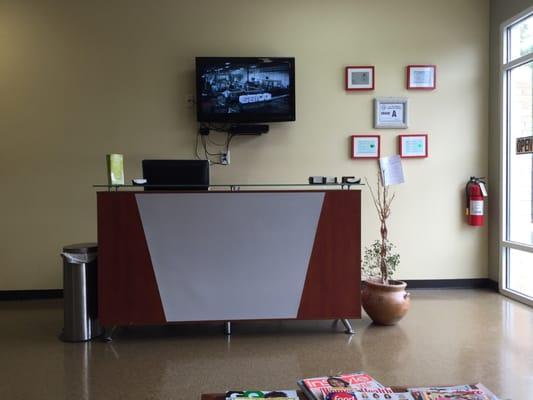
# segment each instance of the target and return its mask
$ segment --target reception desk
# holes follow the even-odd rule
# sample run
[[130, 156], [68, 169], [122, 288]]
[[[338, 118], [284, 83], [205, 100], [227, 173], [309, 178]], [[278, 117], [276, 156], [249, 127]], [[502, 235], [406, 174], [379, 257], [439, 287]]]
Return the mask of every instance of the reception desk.
[[361, 201], [359, 190], [251, 191], [162, 192], [109, 191], [97, 193], [98, 225], [98, 297], [99, 319], [103, 326], [149, 325], [188, 321], [226, 321], [272, 319], [337, 319], [360, 318]]

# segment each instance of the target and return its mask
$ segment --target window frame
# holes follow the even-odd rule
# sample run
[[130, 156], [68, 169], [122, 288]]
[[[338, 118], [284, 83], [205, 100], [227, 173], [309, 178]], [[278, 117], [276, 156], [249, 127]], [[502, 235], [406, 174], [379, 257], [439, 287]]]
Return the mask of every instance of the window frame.
[[525, 295], [512, 290], [508, 287], [509, 277], [509, 267], [508, 260], [511, 249], [533, 253], [533, 245], [515, 242], [507, 239], [509, 230], [509, 211], [507, 207], [509, 203], [509, 183], [508, 174], [510, 165], [508, 161], [510, 129], [510, 110], [508, 103], [510, 92], [509, 78], [512, 70], [533, 61], [533, 51], [510, 61], [510, 29], [517, 24], [533, 15], [533, 5], [522, 12], [502, 23], [500, 27], [500, 36], [501, 44], [499, 66], [499, 96], [500, 102], [499, 111], [500, 155], [500, 199], [499, 219], [500, 223], [499, 242], [499, 250], [500, 254], [499, 261], [499, 291], [506, 296], [526, 304], [533, 306], [533, 299]]

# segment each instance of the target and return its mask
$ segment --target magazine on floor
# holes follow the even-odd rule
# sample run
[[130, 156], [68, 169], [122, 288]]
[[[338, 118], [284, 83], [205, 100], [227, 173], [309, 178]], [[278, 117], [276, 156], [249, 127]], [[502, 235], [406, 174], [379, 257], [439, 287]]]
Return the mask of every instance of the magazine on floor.
[[324, 400], [415, 400], [411, 393], [407, 392], [395, 393], [390, 388], [386, 388], [386, 393], [384, 390], [380, 392], [372, 391], [363, 392], [359, 391], [352, 391], [351, 389], [343, 388], [337, 388], [335, 389], [331, 389], [328, 393], [324, 395]]
[[472, 385], [464, 385], [444, 387], [432, 387], [410, 388], [408, 389], [413, 396], [414, 400], [439, 400], [443, 399], [448, 400], [500, 400], [493, 393], [480, 383]]
[[470, 390], [466, 391], [455, 391], [451, 392], [435, 391], [411, 392], [415, 400], [489, 400], [489, 398], [479, 390]]
[[258, 390], [244, 390], [240, 391], [230, 391], [226, 392], [225, 396], [226, 400], [242, 399], [251, 398], [267, 398], [271, 400], [279, 399], [288, 400], [297, 400], [299, 399], [296, 391], [292, 390], [274, 390], [270, 391]]
[[338, 375], [303, 379], [297, 382], [298, 385], [310, 400], [325, 400], [327, 395], [332, 392], [344, 391], [351, 392], [363, 392], [389, 394], [393, 393], [391, 389], [384, 386], [368, 374], [364, 372], [358, 372], [356, 373], [342, 374]]
[[358, 400], [415, 400], [411, 393], [407, 392], [395, 393], [387, 393], [365, 392], [355, 392], [355, 399]]
[[490, 390], [480, 383], [468, 385], [421, 387], [408, 388], [403, 392], [395, 392], [390, 388], [385, 386], [365, 372], [354, 373], [303, 379], [296, 382], [308, 399], [313, 400], [426, 400], [499, 400]]

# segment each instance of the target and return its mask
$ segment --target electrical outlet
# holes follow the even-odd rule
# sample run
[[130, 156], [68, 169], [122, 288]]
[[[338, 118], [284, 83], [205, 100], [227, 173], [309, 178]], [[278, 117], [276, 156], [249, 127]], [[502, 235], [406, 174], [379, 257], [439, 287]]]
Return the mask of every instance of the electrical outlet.
[[222, 152], [221, 151], [220, 158], [220, 163], [223, 165], [229, 165], [230, 163], [230, 153], [229, 149], [226, 153]]

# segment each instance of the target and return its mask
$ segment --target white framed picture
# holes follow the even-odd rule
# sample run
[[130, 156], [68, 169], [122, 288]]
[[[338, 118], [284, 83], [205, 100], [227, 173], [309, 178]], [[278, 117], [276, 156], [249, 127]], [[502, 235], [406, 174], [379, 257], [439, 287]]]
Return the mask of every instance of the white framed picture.
[[395, 129], [397, 128], [404, 129], [408, 127], [408, 102], [407, 98], [399, 97], [383, 97], [374, 99], [374, 128], [384, 128]]

